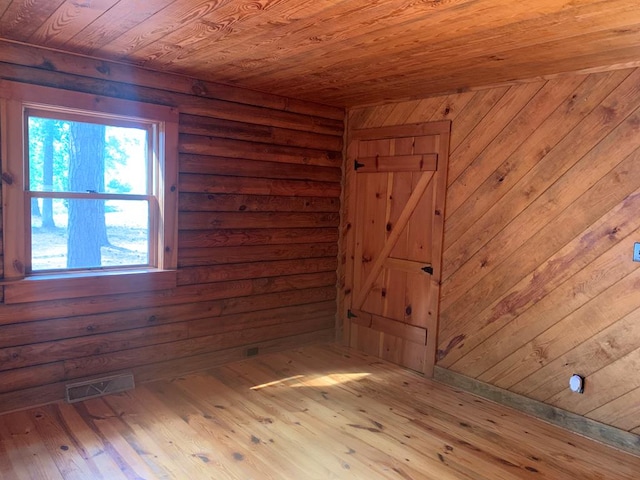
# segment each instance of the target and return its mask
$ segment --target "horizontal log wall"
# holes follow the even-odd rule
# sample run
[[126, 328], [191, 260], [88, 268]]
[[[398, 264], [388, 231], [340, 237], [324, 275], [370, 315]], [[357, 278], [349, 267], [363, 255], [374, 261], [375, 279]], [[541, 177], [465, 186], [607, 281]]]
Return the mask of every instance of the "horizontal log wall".
[[[629, 69], [540, 81], [350, 111], [349, 129], [448, 119], [453, 121], [446, 213], [438, 365], [464, 375], [634, 433], [640, 433], [640, 265], [632, 261], [633, 244], [640, 241], [640, 69]], [[585, 394], [570, 393], [567, 383], [572, 372], [586, 376]]]
[[260, 352], [334, 338], [337, 254], [343, 125], [342, 110], [98, 61], [0, 42], [0, 78], [174, 106], [180, 110], [179, 167], [179, 216], [178, 287], [173, 290], [9, 305], [0, 304], [0, 412], [63, 398], [65, 383], [131, 370], [138, 381], [177, 374], [244, 357], [248, 347], [258, 346]]

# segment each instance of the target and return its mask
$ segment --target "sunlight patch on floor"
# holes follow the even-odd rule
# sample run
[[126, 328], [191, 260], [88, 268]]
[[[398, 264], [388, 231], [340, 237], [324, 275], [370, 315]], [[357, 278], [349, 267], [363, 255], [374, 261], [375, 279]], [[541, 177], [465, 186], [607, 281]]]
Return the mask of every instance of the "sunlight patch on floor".
[[268, 387], [286, 384], [290, 387], [294, 388], [305, 387], [316, 387], [337, 385], [353, 381], [357, 381], [370, 375], [370, 373], [363, 372], [361, 373], [334, 373], [323, 375], [313, 375], [309, 376], [303, 375], [297, 375], [253, 386], [250, 390], [260, 390]]

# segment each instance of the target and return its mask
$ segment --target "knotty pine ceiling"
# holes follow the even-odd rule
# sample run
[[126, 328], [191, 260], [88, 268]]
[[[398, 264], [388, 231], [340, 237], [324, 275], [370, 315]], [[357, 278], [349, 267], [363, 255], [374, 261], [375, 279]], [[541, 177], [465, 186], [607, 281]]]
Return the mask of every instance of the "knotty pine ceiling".
[[0, 0], [0, 38], [86, 55], [307, 100], [344, 107], [419, 97], [558, 73], [640, 61], [640, 5], [636, 0], [207, 0]]

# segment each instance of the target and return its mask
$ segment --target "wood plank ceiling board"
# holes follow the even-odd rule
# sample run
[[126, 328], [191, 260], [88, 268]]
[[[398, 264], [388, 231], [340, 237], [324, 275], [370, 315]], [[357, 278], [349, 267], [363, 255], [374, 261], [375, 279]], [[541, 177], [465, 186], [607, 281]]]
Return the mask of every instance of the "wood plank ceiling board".
[[322, 2], [307, 0], [179, 0], [169, 1], [101, 0], [78, 2], [67, 0], [1, 0], [0, 5], [0, 39], [29, 44], [162, 71], [338, 107], [348, 107], [429, 96], [440, 93], [473, 90], [483, 86], [510, 83], [567, 72], [598, 69], [607, 66], [637, 66], [640, 50], [640, 11], [635, 0], [540, 0], [534, 3], [509, 0], [438, 0], [419, 2], [411, 0], [338, 0]]

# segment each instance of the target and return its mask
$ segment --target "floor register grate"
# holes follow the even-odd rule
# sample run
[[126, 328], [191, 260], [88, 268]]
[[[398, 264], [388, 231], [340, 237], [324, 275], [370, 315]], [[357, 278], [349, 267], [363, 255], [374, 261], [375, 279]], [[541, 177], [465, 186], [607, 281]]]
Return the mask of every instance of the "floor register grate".
[[73, 403], [110, 394], [126, 391], [135, 388], [135, 386], [133, 374], [122, 374], [105, 377], [69, 384], [66, 385], [66, 402]]

